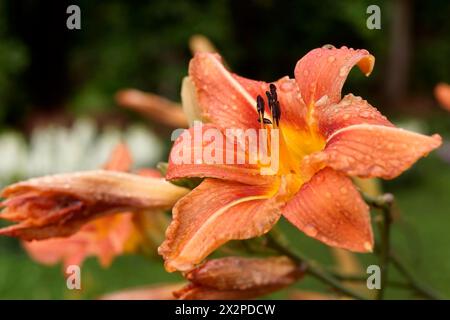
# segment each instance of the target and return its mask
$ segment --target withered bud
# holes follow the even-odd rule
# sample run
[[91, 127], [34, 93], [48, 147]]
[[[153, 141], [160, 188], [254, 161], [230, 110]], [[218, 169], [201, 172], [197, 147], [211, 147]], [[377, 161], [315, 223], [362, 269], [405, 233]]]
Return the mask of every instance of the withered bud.
[[179, 299], [198, 299], [214, 297], [216, 299], [240, 299], [255, 298], [276, 291], [293, 283], [303, 276], [304, 270], [290, 259], [285, 257], [255, 258], [233, 257], [228, 257], [219, 259], [211, 260], [184, 275], [192, 283], [175, 294]]
[[0, 235], [5, 235], [18, 237], [24, 240], [40, 240], [55, 237], [65, 237], [74, 233], [87, 222], [101, 216], [107, 214], [157, 208], [166, 209], [172, 207], [179, 198], [186, 194], [189, 190], [172, 184], [161, 178], [142, 177], [134, 174], [102, 170], [90, 171], [55, 175], [36, 178], [14, 184], [4, 189], [1, 196], [7, 199], [1, 205], [6, 208], [0, 213], [0, 218], [18, 223], [13, 225], [0, 229]]

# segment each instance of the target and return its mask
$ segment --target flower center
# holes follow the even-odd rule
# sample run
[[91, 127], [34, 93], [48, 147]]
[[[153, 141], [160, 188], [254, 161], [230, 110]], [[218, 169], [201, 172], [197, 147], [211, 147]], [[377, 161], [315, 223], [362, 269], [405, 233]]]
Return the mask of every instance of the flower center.
[[[279, 129], [279, 143], [277, 146], [279, 149], [279, 169], [277, 173], [278, 176], [288, 176], [291, 192], [295, 192], [310, 178], [311, 172], [310, 168], [303, 168], [301, 165], [303, 159], [310, 154], [322, 150], [325, 145], [325, 139], [319, 134], [316, 124], [308, 120], [305, 128], [298, 128], [291, 124], [283, 122], [280, 127], [281, 111], [280, 103], [278, 99], [277, 89], [274, 84], [270, 84], [269, 89], [266, 93], [271, 120], [265, 117], [265, 103], [263, 97], [258, 95], [256, 100], [257, 104], [258, 120], [261, 124], [261, 128], [269, 130]], [[268, 134], [268, 145], [270, 145], [270, 134]], [[313, 116], [307, 118], [313, 119]]]

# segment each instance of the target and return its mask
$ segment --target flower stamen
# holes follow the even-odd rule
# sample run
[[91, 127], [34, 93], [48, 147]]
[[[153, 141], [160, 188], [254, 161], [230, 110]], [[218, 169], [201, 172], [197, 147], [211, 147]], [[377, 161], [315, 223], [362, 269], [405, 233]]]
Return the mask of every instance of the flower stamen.
[[280, 103], [279, 103], [277, 95], [277, 90], [275, 85], [274, 84], [270, 84], [269, 89], [270, 87], [270, 92], [266, 90], [266, 94], [268, 98], [269, 109], [271, 110], [273, 122], [273, 127], [276, 128], [279, 126], [279, 122], [281, 115]]

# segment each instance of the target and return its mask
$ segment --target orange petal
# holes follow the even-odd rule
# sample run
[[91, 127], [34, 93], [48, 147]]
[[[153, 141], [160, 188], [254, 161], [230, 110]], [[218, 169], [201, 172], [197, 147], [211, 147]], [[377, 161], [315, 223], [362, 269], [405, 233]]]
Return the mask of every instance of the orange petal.
[[252, 96], [223, 65], [219, 54], [204, 53], [196, 53], [189, 66], [189, 75], [193, 82], [196, 88], [198, 102], [203, 112], [203, 117], [222, 128], [232, 127], [243, 128], [259, 128], [258, 118], [256, 110], [256, 96]]
[[66, 269], [69, 265], [81, 265], [85, 258], [89, 256], [97, 256], [102, 266], [106, 267], [110, 265], [113, 259], [117, 256], [122, 254], [126, 251], [128, 242], [135, 231], [133, 223], [133, 218], [131, 213], [124, 213], [99, 218], [86, 224], [75, 234], [67, 238], [58, 238], [39, 241], [24, 242], [23, 245], [32, 258], [38, 262], [44, 264], [53, 265], [63, 260]]
[[58, 174], [31, 179], [11, 185], [4, 189], [1, 195], [5, 198], [9, 198], [26, 194], [32, 192], [54, 193], [56, 194], [71, 195], [81, 200], [89, 202], [98, 201], [103, 201], [115, 203], [121, 203], [125, 206], [135, 206], [139, 208], [169, 208], [182, 196], [186, 194], [188, 190], [174, 185], [161, 178], [142, 177], [138, 175], [104, 170], [94, 170], [92, 171], [78, 172], [63, 174]]
[[280, 103], [282, 115], [280, 121], [280, 126], [283, 131], [283, 125], [288, 125], [298, 130], [306, 130], [308, 125], [307, 124], [307, 116], [308, 110], [302, 99], [298, 86], [295, 80], [288, 77], [284, 77], [274, 83], [277, 88], [277, 93], [278, 99]]
[[115, 148], [112, 153], [106, 164], [102, 167], [106, 170], [119, 171], [126, 172], [130, 170], [133, 162], [132, 158], [131, 153], [126, 144], [120, 142]]
[[213, 251], [220, 246], [230, 240], [246, 239], [267, 233], [280, 217], [280, 207], [282, 203], [282, 195], [285, 190], [284, 185], [280, 187], [280, 192], [278, 196], [273, 197], [273, 189], [266, 186], [252, 186], [212, 179], [206, 179], [196, 188], [178, 202], [173, 209], [173, 220], [166, 233], [166, 239], [159, 249], [159, 253], [163, 256], [167, 270], [171, 272], [177, 270], [186, 271], [191, 269]]
[[326, 137], [328, 137], [336, 131], [345, 127], [357, 124], [375, 124], [389, 126], [393, 127], [392, 123], [375, 108], [371, 106], [368, 102], [360, 97], [356, 97], [352, 94], [348, 94], [338, 103], [333, 105], [317, 106], [314, 113], [317, 120], [320, 132]]
[[160, 178], [139, 177], [138, 175], [102, 170], [55, 175], [37, 178], [11, 185], [3, 191], [2, 196], [8, 198], [3, 205], [7, 207], [2, 211], [0, 218], [19, 223], [14, 225], [0, 229], [0, 234], [19, 237], [25, 240], [44, 239], [51, 237], [68, 236], [74, 233], [85, 223], [102, 215], [135, 210], [172, 207], [175, 202], [190, 190], [178, 187]]
[[100, 297], [99, 300], [170, 300], [174, 299], [173, 292], [180, 289], [184, 284], [178, 283], [176, 284], [160, 284], [151, 286], [141, 287], [131, 289], [123, 290], [117, 292], [109, 293]]
[[347, 127], [339, 130], [329, 137], [324, 151], [312, 155], [304, 160], [305, 162], [314, 163], [314, 162], [329, 166], [336, 170], [345, 172], [346, 174], [365, 178], [372, 177], [380, 177], [386, 179], [391, 179], [396, 177], [409, 168], [421, 157], [426, 155], [431, 151], [439, 147], [443, 141], [439, 135], [427, 136], [398, 128], [376, 125], [362, 124]]
[[[188, 177], [208, 177], [234, 181], [249, 184], [265, 184], [273, 180], [271, 176], [266, 175], [262, 177], [259, 164], [250, 164], [249, 156], [237, 139], [228, 138], [217, 128], [210, 124], [203, 125], [199, 124], [183, 132], [176, 140], [171, 150], [168, 168], [166, 175], [166, 179], [170, 180]], [[237, 155], [243, 155], [245, 160], [243, 164], [237, 164]], [[227, 164], [227, 155], [232, 155], [232, 164]], [[215, 149], [214, 153], [212, 157], [208, 149]], [[208, 133], [212, 136], [207, 138]]]
[[338, 48], [323, 48], [315, 49], [311, 51], [298, 61], [295, 70], [295, 77], [305, 104], [310, 105], [321, 99], [327, 104], [338, 103], [341, 99], [341, 91], [348, 74], [353, 66], [357, 64], [363, 73], [367, 76], [371, 73], [374, 65], [375, 59], [368, 51], [360, 49], [356, 50], [345, 47]]
[[334, 247], [339, 247], [353, 251], [362, 252], [367, 252], [372, 250], [373, 244], [373, 237], [370, 222], [369, 209], [348, 177], [329, 168], [325, 168], [312, 177], [310, 181], [304, 184], [295, 196], [291, 199], [283, 210], [283, 215], [293, 224], [307, 235]]
[[450, 85], [443, 83], [439, 83], [435, 88], [435, 96], [437, 100], [440, 104], [443, 107], [447, 110], [450, 111]]

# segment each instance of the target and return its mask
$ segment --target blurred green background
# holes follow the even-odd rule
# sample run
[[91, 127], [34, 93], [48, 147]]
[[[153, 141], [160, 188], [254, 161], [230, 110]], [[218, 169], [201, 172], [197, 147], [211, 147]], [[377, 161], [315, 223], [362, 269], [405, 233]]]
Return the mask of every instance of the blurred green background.
[[[288, 75], [292, 76], [296, 61], [311, 49], [327, 44], [367, 49], [376, 56], [376, 67], [371, 77], [366, 78], [356, 71], [351, 73], [343, 91], [362, 96], [401, 126], [425, 133], [440, 133], [444, 138], [450, 136], [450, 114], [439, 107], [433, 96], [433, 89], [437, 82], [450, 82], [450, 2], [446, 0], [424, 1], [401, 0], [391, 1], [276, 1], [272, 0], [192, 1], [171, 0], [137, 1], [58, 1], [12, 0], [0, 2], [0, 184], [4, 185], [13, 181], [44, 173], [49, 168], [68, 171], [77, 169], [78, 162], [69, 168], [64, 167], [65, 159], [71, 158], [70, 150], [83, 158], [99, 158], [84, 165], [88, 169], [102, 162], [121, 134], [137, 128], [143, 132], [136, 140], [136, 151], [147, 144], [146, 154], [136, 155], [139, 166], [148, 166], [164, 159], [171, 142], [166, 131], [139, 116], [116, 105], [113, 95], [122, 88], [134, 88], [156, 93], [178, 102], [181, 79], [186, 73], [191, 54], [188, 47], [189, 38], [195, 34], [205, 35], [213, 42], [234, 71], [244, 76], [269, 81]], [[440, 153], [433, 153], [395, 181], [384, 183], [384, 189], [395, 194], [402, 214], [400, 222], [394, 226], [394, 245], [419, 277], [450, 298], [450, 150], [443, 148]], [[50, 268], [38, 265], [30, 260], [15, 239], [0, 238], [0, 298], [94, 298], [105, 292], [138, 285], [180, 280], [180, 276], [166, 273], [158, 257], [151, 259], [138, 256], [125, 256], [117, 259], [108, 270], [101, 269], [95, 259], [89, 259], [83, 268], [83, 288], [81, 292], [67, 291], [60, 265]], [[318, 260], [331, 263], [328, 248], [292, 230], [286, 223], [282, 223], [296, 246]], [[66, 25], [66, 9], [69, 4], [78, 4], [81, 9], [81, 30], [67, 30]], [[366, 9], [371, 3], [381, 7], [381, 30], [369, 30], [366, 26]], [[58, 157], [68, 136], [73, 137], [65, 158]], [[316, 281], [307, 279], [297, 285], [302, 288], [318, 288]], [[401, 290], [388, 290], [388, 298], [407, 297]], [[51, 152], [55, 157], [48, 157], [46, 165], [39, 164], [39, 157]], [[77, 138], [89, 129], [88, 141]], [[29, 169], [30, 162], [38, 162], [39, 170]], [[49, 127], [53, 130], [39, 136], [36, 132]], [[363, 263], [374, 262], [369, 256], [361, 256]], [[50, 144], [56, 146], [51, 150], [35, 146]], [[93, 155], [100, 144], [104, 153]], [[60, 144], [51, 139], [60, 135]], [[80, 121], [89, 121], [89, 125], [79, 125]]]

